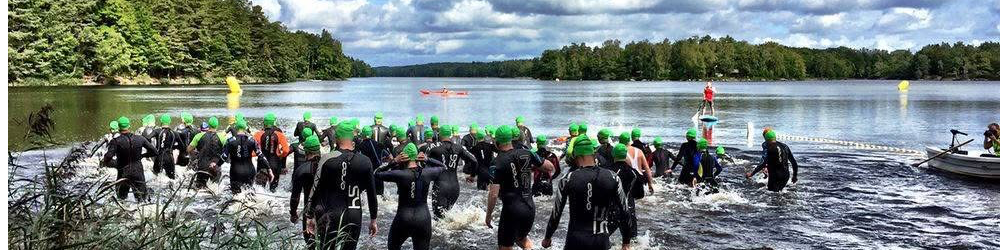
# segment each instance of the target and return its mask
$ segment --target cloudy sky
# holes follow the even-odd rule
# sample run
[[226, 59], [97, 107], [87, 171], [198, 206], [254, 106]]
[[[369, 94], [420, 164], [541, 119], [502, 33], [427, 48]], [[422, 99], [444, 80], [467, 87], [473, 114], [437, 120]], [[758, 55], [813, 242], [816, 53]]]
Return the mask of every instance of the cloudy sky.
[[343, 42], [345, 54], [365, 60], [374, 66], [389, 66], [448, 61], [485, 61], [534, 57], [544, 50], [578, 42], [596, 45], [607, 39], [660, 41], [665, 38], [673, 40], [706, 35], [717, 37], [727, 35], [754, 43], [774, 41], [787, 45], [820, 48], [841, 46], [887, 49], [917, 49], [926, 44], [961, 41], [977, 44], [986, 41], [1000, 41], [1000, 0], [710, 0], [696, 1], [674, 0], [250, 0], [262, 7], [270, 19], [281, 21], [290, 29], [314, 32], [327, 29]]

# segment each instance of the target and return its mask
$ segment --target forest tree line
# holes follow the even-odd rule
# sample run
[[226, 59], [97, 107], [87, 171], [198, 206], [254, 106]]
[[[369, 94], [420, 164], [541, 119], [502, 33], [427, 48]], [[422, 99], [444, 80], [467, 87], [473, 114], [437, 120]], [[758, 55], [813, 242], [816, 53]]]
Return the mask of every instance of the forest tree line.
[[924, 46], [915, 53], [905, 50], [854, 49], [845, 47], [819, 49], [790, 47], [773, 42], [755, 44], [726, 37], [716, 39], [709, 36], [674, 41], [664, 40], [660, 42], [636, 41], [623, 45], [619, 40], [608, 40], [598, 47], [575, 43], [558, 49], [545, 50], [540, 56], [529, 60], [461, 63], [439, 63], [392, 67], [375, 67], [376, 76], [421, 77], [530, 77], [539, 79], [586, 80], [690, 80], [723, 79], [746, 80], [861, 79], [1000, 79], [1000, 42], [986, 42], [976, 46], [960, 42], [953, 44], [943, 43]]
[[99, 83], [115, 83], [119, 80], [141, 77], [157, 79], [196, 78], [218, 78], [232, 76], [285, 81], [296, 79], [342, 79], [354, 76], [369, 76], [373, 74], [372, 68], [362, 61], [344, 56], [340, 42], [325, 30], [318, 34], [299, 31], [291, 32], [279, 22], [270, 22], [259, 6], [254, 6], [247, 0], [104, 0], [90, 1], [68, 0], [9, 0], [8, 76], [10, 83], [89, 79]]

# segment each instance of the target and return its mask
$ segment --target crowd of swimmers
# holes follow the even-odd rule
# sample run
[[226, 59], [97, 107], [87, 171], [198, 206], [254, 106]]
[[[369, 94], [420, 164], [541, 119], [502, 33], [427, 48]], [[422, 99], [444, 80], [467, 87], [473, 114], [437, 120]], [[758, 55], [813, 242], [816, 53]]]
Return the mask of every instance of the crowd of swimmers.
[[[191, 114], [180, 114], [180, 125], [174, 126], [170, 115], [153, 116], [143, 118], [141, 127], [134, 129], [129, 118], [123, 117], [111, 122], [102, 165], [117, 168], [117, 197], [125, 200], [130, 192], [139, 201], [148, 200], [141, 158], [152, 158], [152, 173], [174, 179], [177, 165], [195, 170], [192, 187], [200, 189], [220, 182], [222, 165], [229, 164], [230, 191], [235, 194], [252, 185], [264, 186], [274, 192], [281, 176], [291, 173], [290, 221], [300, 223], [307, 246], [324, 248], [355, 249], [362, 230], [364, 204], [367, 203], [368, 235], [377, 234], [378, 198], [387, 182], [396, 185], [398, 208], [389, 228], [388, 249], [399, 249], [408, 238], [416, 249], [430, 249], [432, 219], [442, 217], [459, 199], [461, 178], [487, 193], [485, 225], [494, 228], [493, 215], [498, 199], [502, 205], [497, 224], [497, 242], [500, 249], [533, 248], [528, 236], [536, 216], [534, 196], [553, 195], [555, 201], [541, 246], [549, 248], [568, 202], [569, 222], [564, 245], [566, 249], [610, 249], [610, 234], [620, 230], [623, 249], [628, 249], [638, 230], [635, 201], [653, 192], [657, 178], [671, 178], [677, 166], [681, 167], [676, 181], [685, 185], [715, 189], [724, 163], [735, 164], [720, 145], [712, 153], [707, 140], [699, 137], [697, 129], [689, 129], [676, 155], [657, 137], [650, 144], [643, 141], [642, 131], [636, 128], [613, 137], [611, 129], [600, 129], [592, 140], [585, 122], [569, 125], [568, 135], [551, 139], [566, 144], [558, 151], [545, 135], [533, 136], [523, 117], [515, 117], [514, 125], [488, 126], [469, 125], [467, 134], [460, 135], [458, 126], [442, 124], [437, 116], [430, 117], [430, 126], [425, 126], [423, 117], [419, 116], [402, 126], [384, 126], [382, 113], [376, 113], [370, 125], [362, 126], [358, 119], [342, 120], [332, 117], [327, 128], [320, 130], [307, 111], [290, 135], [278, 126], [275, 113], [266, 114], [261, 128], [251, 129], [242, 114], [235, 114], [227, 128], [220, 130], [219, 118], [210, 117], [197, 126]], [[768, 128], [763, 131], [762, 162], [746, 178], [763, 171], [768, 177], [767, 190], [780, 192], [789, 180], [797, 182], [798, 166], [788, 146], [777, 141], [776, 132]], [[289, 156], [293, 167], [287, 166]]]

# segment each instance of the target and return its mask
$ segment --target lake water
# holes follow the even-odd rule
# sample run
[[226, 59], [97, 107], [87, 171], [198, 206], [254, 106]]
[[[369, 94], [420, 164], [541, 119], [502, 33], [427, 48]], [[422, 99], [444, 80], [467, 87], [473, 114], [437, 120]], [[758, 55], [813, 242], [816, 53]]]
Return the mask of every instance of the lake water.
[[[724, 193], [707, 196], [691, 196], [689, 190], [669, 181], [659, 181], [657, 193], [639, 201], [640, 248], [884, 248], [889, 247], [912, 248], [1000, 248], [996, 237], [1000, 230], [1000, 184], [907, 166], [922, 159], [923, 146], [944, 146], [952, 140], [948, 129], [959, 129], [977, 140], [966, 148], [980, 147], [985, 125], [1000, 119], [1000, 82], [912, 82], [909, 92], [896, 91], [896, 81], [809, 81], [795, 82], [717, 83], [716, 113], [720, 120], [713, 132], [713, 143], [724, 147], [738, 159], [736, 166], [728, 166], [722, 176]], [[55, 109], [56, 141], [75, 142], [96, 139], [107, 130], [108, 121], [125, 114], [136, 124], [146, 114], [170, 113], [191, 112], [199, 123], [207, 116], [227, 117], [242, 111], [256, 128], [267, 111], [278, 114], [280, 126], [292, 127], [305, 111], [312, 111], [316, 123], [325, 128], [327, 117], [359, 118], [367, 125], [374, 111], [384, 112], [387, 124], [403, 124], [417, 114], [439, 116], [444, 123], [466, 126], [473, 121], [481, 125], [512, 124], [515, 116], [523, 115], [535, 135], [562, 136], [570, 122], [587, 121], [592, 137], [599, 128], [611, 128], [617, 133], [636, 127], [642, 128], [645, 142], [662, 136], [675, 152], [700, 103], [702, 83], [672, 82], [553, 82], [517, 79], [439, 78], [365, 78], [334, 82], [299, 82], [283, 84], [243, 86], [244, 95], [227, 97], [225, 86], [40, 88], [9, 88], [9, 144], [13, 148], [25, 148], [23, 123], [28, 113], [50, 102]], [[495, 233], [482, 224], [485, 194], [463, 183], [462, 198], [450, 215], [435, 224], [434, 247], [445, 249], [495, 248]], [[760, 180], [746, 180], [741, 174], [759, 160], [760, 127], [773, 126], [793, 150], [801, 166], [800, 182], [779, 194], [766, 193]], [[271, 209], [262, 216], [272, 224], [294, 228], [287, 220], [288, 182], [282, 177], [284, 188], [274, 195], [258, 195], [251, 204]], [[380, 203], [380, 235], [362, 245], [383, 249], [395, 206], [392, 194]], [[538, 209], [532, 237], [539, 245], [552, 204], [549, 197], [537, 198]], [[447, 98], [420, 95], [418, 90], [444, 88], [469, 91], [469, 97]], [[223, 191], [221, 195], [190, 194], [204, 199], [194, 209], [211, 210], [230, 193]], [[146, 173], [153, 188], [166, 188], [171, 181]], [[747, 123], [753, 123], [752, 141], [747, 142]], [[565, 224], [554, 241], [562, 246]], [[94, 170], [93, 176], [112, 175], [108, 170]]]

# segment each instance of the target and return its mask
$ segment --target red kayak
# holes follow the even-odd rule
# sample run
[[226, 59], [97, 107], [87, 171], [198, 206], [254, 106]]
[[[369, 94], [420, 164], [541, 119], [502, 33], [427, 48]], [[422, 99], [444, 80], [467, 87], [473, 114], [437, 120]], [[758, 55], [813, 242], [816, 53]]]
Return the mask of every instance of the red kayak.
[[420, 91], [422, 95], [435, 95], [444, 97], [459, 96], [466, 96], [468, 95], [468, 91], [462, 91], [440, 90], [432, 90], [422, 89]]

